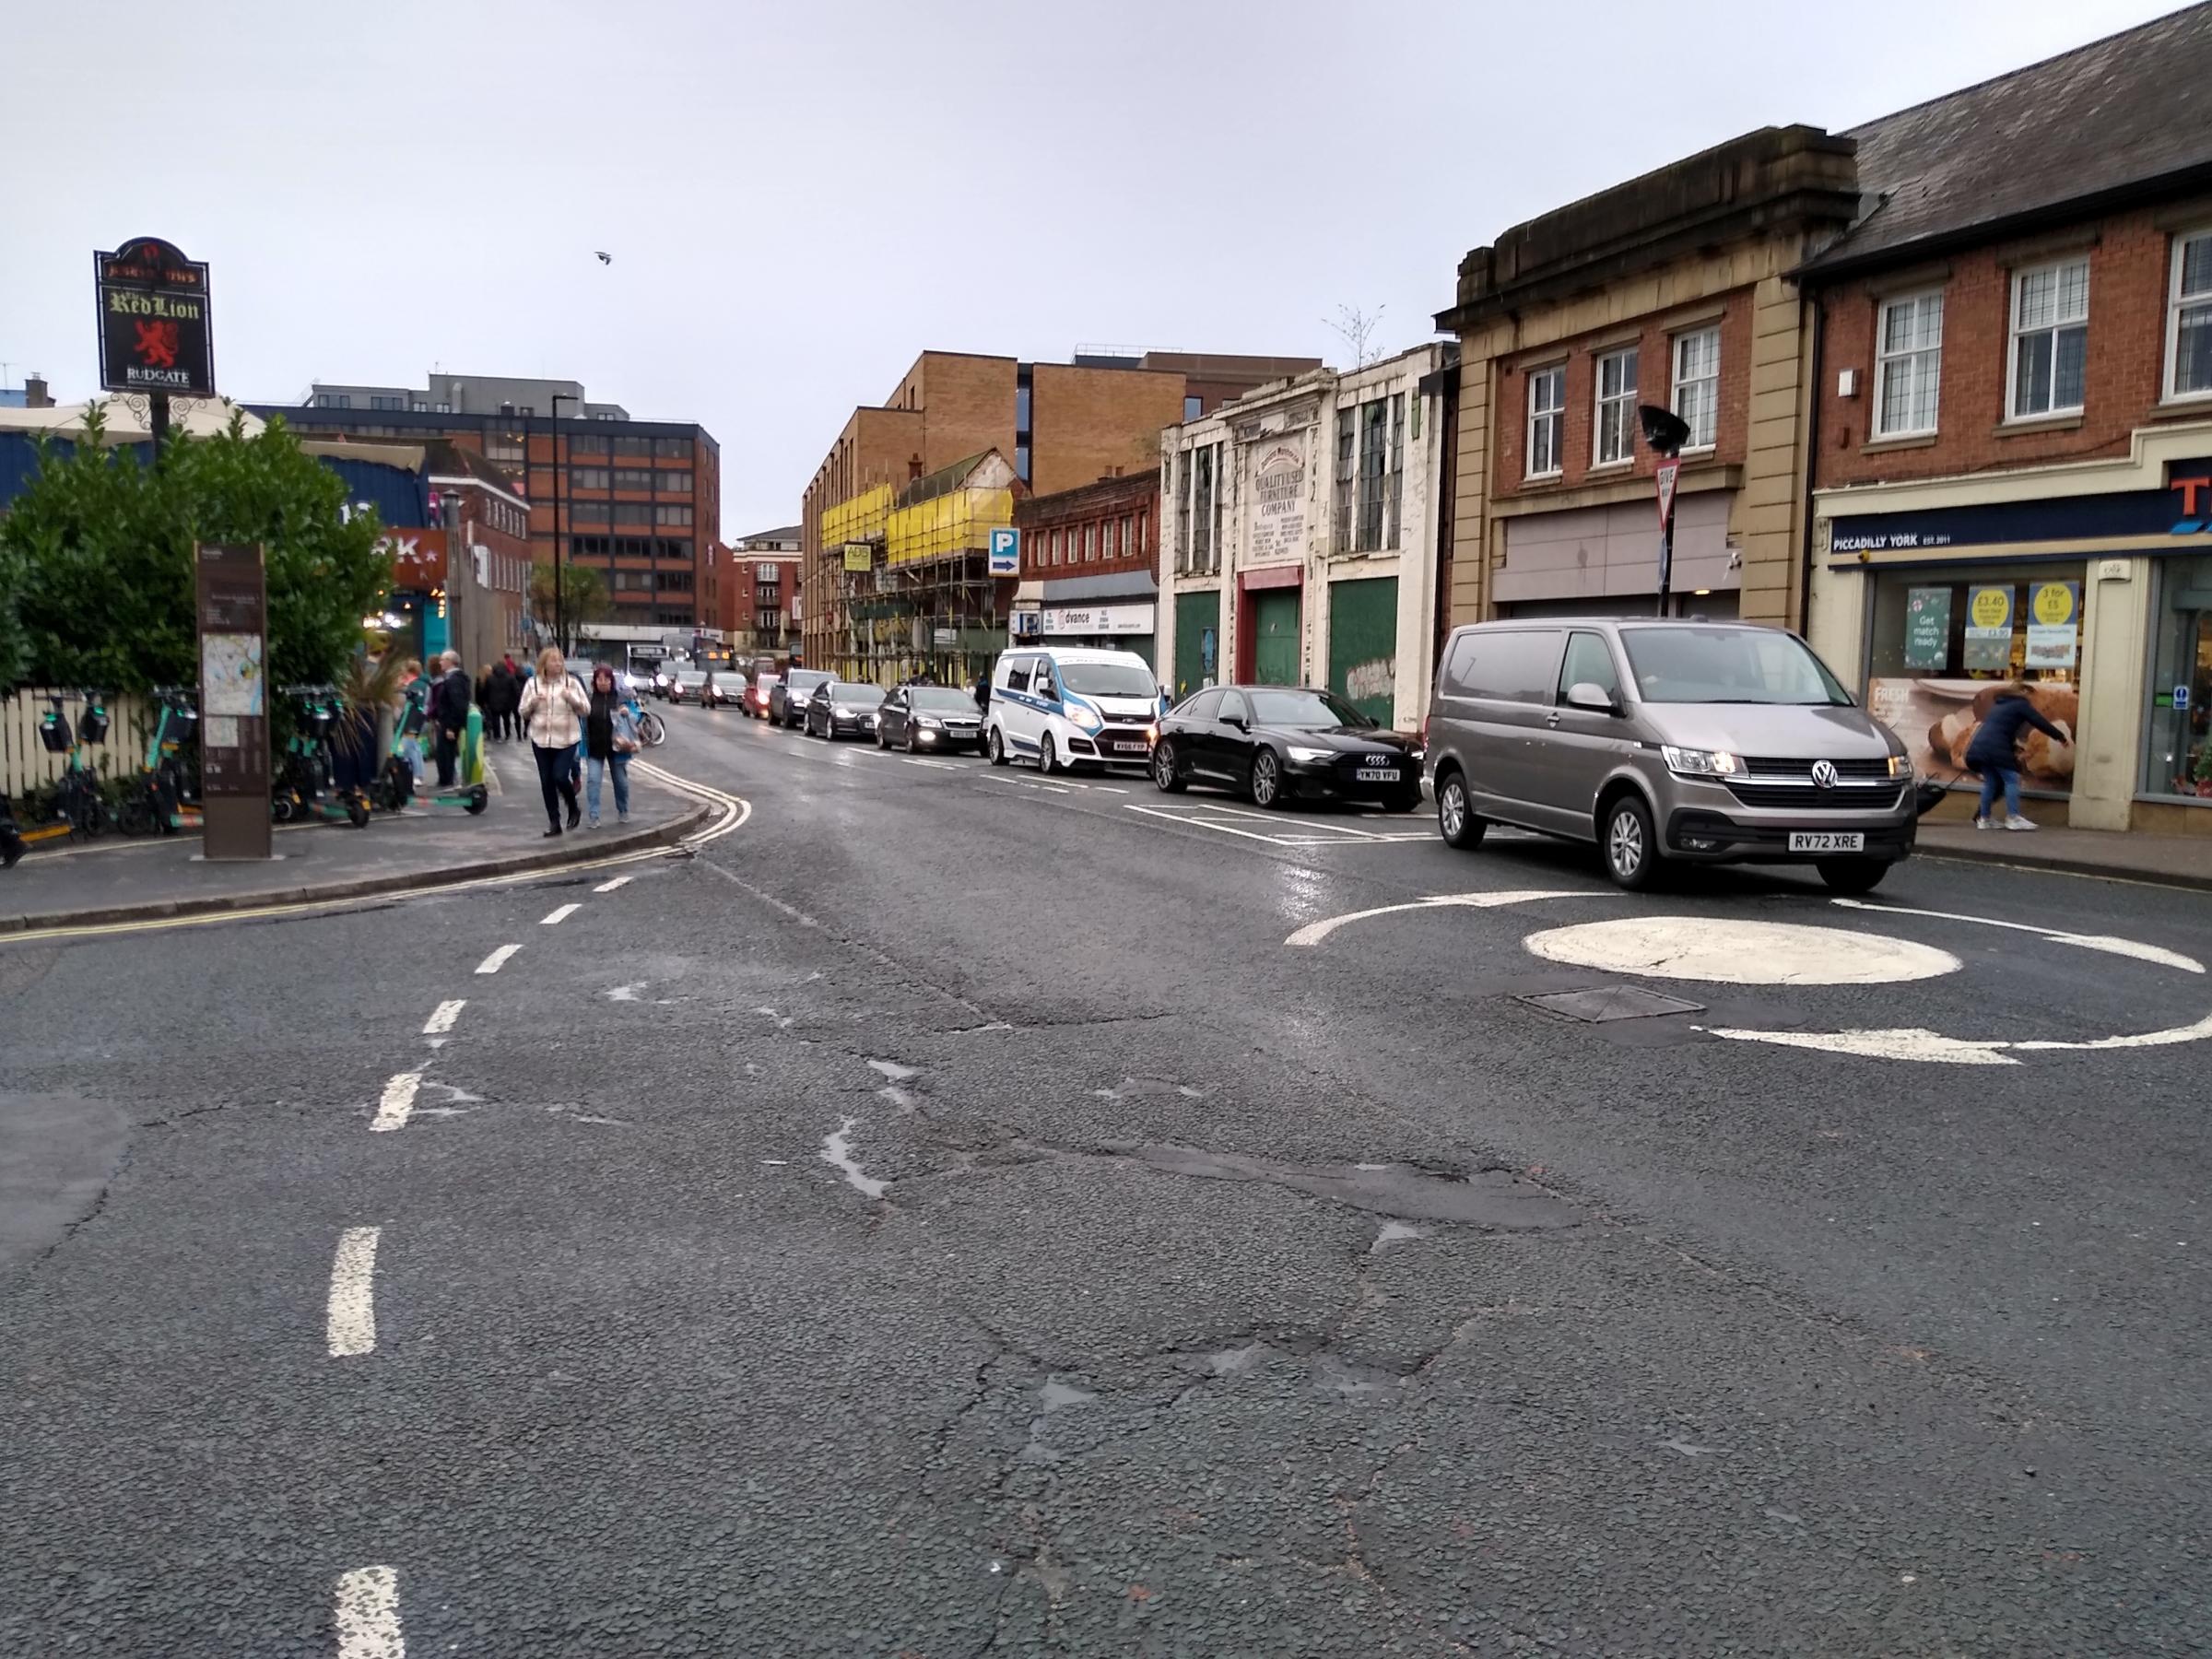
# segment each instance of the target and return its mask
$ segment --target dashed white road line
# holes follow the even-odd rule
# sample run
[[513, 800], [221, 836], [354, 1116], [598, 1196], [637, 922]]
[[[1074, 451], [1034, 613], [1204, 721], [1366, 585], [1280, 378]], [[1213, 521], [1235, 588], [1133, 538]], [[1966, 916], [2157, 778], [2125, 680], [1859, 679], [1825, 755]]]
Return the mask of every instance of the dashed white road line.
[[579, 903], [571, 902], [561, 905], [541, 919], [541, 925], [555, 925], [563, 921], [581, 908]]
[[404, 1127], [413, 1110], [421, 1077], [419, 1071], [396, 1074], [385, 1085], [371, 1128], [372, 1132], [391, 1132]]
[[337, 1583], [334, 1618], [338, 1659], [405, 1659], [405, 1643], [399, 1617], [396, 1571], [385, 1565], [355, 1569], [341, 1575]]
[[606, 894], [615, 891], [630, 883], [633, 877], [621, 875], [595, 887], [593, 890], [597, 894]]
[[376, 1341], [372, 1285], [380, 1227], [347, 1228], [339, 1240], [333, 1266], [328, 1295], [326, 1324], [327, 1348], [330, 1358], [358, 1357], [374, 1351]]
[[477, 975], [496, 974], [523, 947], [519, 944], [508, 944], [498, 947], [480, 963], [475, 971]]
[[465, 1006], [465, 998], [441, 1002], [422, 1028], [422, 1034], [428, 1036], [440, 1035], [452, 1030], [461, 1011]]

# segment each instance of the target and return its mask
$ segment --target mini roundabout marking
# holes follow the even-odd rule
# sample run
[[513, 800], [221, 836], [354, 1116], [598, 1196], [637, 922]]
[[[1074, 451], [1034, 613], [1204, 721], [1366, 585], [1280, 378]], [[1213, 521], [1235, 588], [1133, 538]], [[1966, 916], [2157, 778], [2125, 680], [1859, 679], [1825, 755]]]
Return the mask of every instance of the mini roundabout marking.
[[[1964, 967], [1959, 957], [1935, 947], [1875, 932], [1749, 919], [1661, 915], [1626, 917], [1539, 930], [1523, 937], [1524, 948], [1544, 960], [1629, 977], [1741, 985], [1793, 986], [1902, 984], [1955, 974]], [[2170, 1046], [2212, 1039], [2212, 1014], [2189, 1025], [2084, 1040], [1998, 1040], [1952, 1036], [1922, 1027], [1863, 1028], [1827, 1031], [1704, 1026], [1695, 1028], [1714, 1038], [1891, 1061], [1977, 1065], [2016, 1065], [2031, 1053], [2120, 1051]], [[2159, 946], [2114, 936], [2080, 935], [1994, 919], [1837, 899], [1834, 905], [1869, 914], [1895, 914], [2026, 933], [2053, 944], [2113, 955], [2199, 976], [2206, 971], [2198, 960]], [[1551, 900], [1606, 896], [1597, 892], [1535, 889], [1436, 895], [1307, 923], [1286, 938], [1288, 948], [1314, 949], [1347, 926], [1386, 915], [1445, 909], [1497, 909]]]

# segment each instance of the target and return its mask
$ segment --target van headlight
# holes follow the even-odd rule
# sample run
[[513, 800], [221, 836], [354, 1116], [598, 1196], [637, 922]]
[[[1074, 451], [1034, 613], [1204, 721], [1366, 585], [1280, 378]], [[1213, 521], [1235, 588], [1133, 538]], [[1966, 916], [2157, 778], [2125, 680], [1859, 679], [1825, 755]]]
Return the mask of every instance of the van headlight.
[[1888, 776], [1893, 779], [1909, 779], [1914, 774], [1910, 756], [1902, 754], [1893, 754], [1888, 757]]
[[1072, 705], [1067, 715], [1072, 723], [1085, 731], [1095, 732], [1101, 729], [1103, 723], [1100, 716], [1086, 705]]
[[1662, 754], [1668, 768], [1677, 775], [1719, 777], [1739, 775], [1746, 771], [1742, 759], [1729, 751], [1712, 751], [1662, 745]]

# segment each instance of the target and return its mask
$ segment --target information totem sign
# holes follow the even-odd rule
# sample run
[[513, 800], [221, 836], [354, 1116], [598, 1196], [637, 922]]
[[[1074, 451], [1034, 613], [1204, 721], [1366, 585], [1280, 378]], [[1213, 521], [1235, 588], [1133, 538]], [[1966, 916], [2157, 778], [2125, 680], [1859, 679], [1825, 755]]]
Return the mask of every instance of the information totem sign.
[[114, 253], [96, 252], [96, 286], [100, 322], [101, 383], [105, 390], [154, 395], [213, 396], [215, 393], [207, 265], [188, 260], [174, 245], [156, 238], [139, 236]]
[[195, 544], [196, 606], [200, 666], [200, 739], [204, 806], [204, 856], [210, 861], [266, 859], [272, 856], [270, 747], [266, 675], [266, 604], [264, 552], [261, 545]]

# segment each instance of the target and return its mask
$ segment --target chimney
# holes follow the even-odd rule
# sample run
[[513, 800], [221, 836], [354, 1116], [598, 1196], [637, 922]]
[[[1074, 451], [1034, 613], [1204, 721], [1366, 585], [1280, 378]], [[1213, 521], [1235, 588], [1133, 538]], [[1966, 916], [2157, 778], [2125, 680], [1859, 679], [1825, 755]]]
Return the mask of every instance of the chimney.
[[909, 459], [909, 481], [920, 479], [924, 474], [922, 458], [917, 455]]
[[27, 376], [24, 384], [25, 406], [31, 408], [49, 408], [54, 406], [46, 381], [41, 374], [34, 373]]

